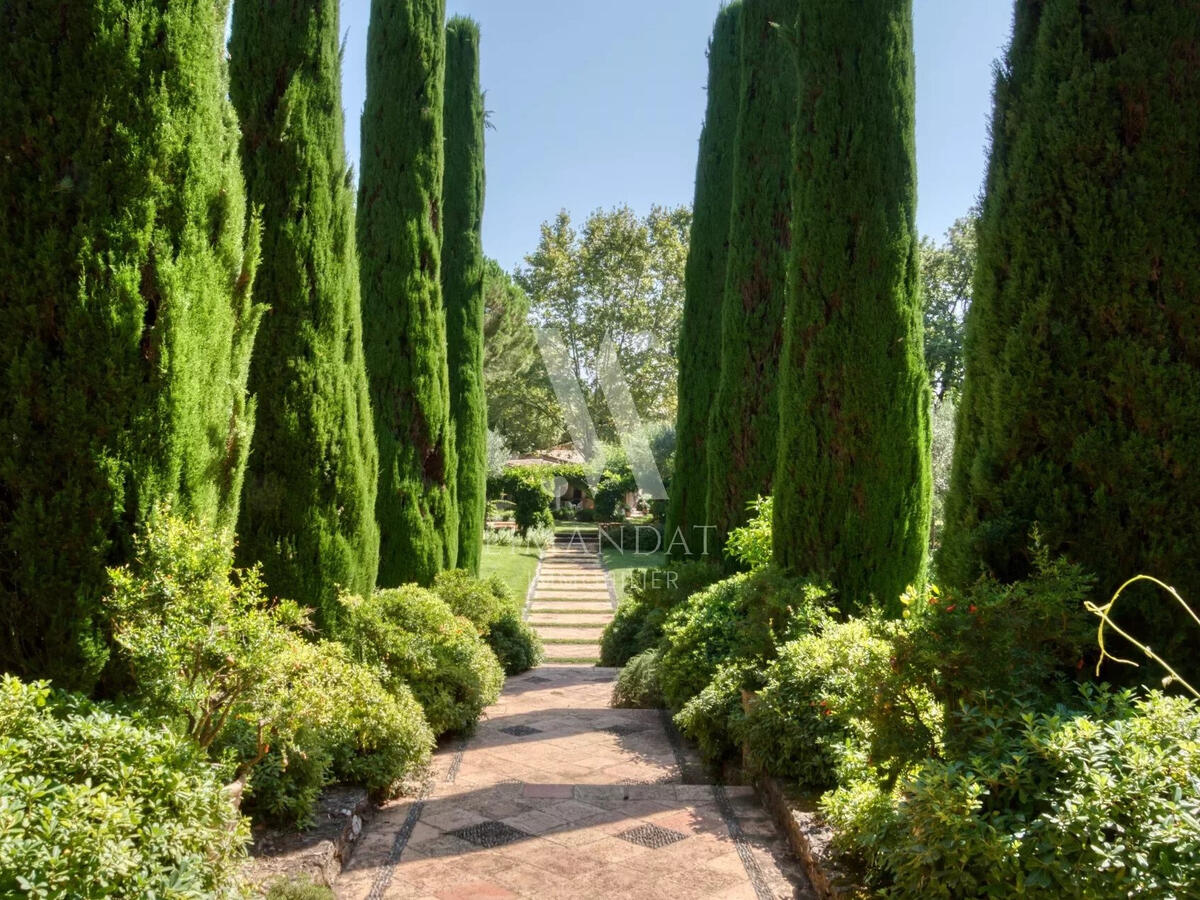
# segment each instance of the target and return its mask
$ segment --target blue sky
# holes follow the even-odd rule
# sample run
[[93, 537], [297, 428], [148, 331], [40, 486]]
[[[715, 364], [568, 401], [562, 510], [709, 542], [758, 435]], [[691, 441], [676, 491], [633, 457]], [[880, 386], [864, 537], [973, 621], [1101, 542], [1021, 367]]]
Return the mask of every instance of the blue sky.
[[[495, 130], [488, 132], [485, 251], [511, 270], [537, 243], [540, 224], [565, 207], [579, 220], [593, 209], [626, 203], [643, 212], [653, 204], [674, 205], [692, 201], [697, 144], [704, 115], [707, 42], [720, 0], [448, 0], [448, 14], [472, 15], [482, 28], [482, 77]], [[1010, 30], [1011, 4], [1002, 0], [914, 0], [918, 91], [919, 230], [937, 237], [971, 206], [978, 194], [985, 166], [993, 61], [1000, 55]], [[369, 0], [343, 0], [343, 27], [347, 32], [345, 91], [348, 154], [357, 167], [359, 120], [365, 95], [365, 48]]]

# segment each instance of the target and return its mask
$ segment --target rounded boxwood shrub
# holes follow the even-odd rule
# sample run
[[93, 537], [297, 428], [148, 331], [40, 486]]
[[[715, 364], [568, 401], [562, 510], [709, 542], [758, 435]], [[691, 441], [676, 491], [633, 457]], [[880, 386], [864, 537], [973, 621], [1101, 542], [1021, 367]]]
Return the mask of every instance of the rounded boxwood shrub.
[[777, 645], [786, 641], [794, 633], [806, 633], [826, 617], [823, 602], [828, 595], [824, 590], [808, 582], [785, 577], [772, 570], [763, 570], [727, 579], [693, 595], [686, 603], [671, 613], [664, 628], [665, 641], [660, 674], [663, 694], [670, 708], [678, 710], [707, 686], [722, 663], [773, 659]]
[[341, 637], [359, 661], [383, 668], [385, 686], [395, 695], [409, 687], [423, 709], [435, 735], [472, 730], [482, 710], [497, 699], [505, 676], [500, 664], [471, 621], [455, 614], [446, 602], [432, 592], [413, 585], [380, 591], [367, 598], [347, 598], [347, 616]]
[[488, 644], [498, 659], [506, 675], [518, 675], [539, 665], [544, 660], [544, 649], [540, 638], [532, 627], [522, 619], [520, 613], [516, 609], [506, 611], [500, 619], [491, 626], [487, 636]]
[[433, 591], [446, 602], [454, 613], [471, 620], [495, 654], [507, 675], [521, 674], [539, 664], [544, 656], [541, 642], [535, 631], [522, 620], [520, 601], [514, 599], [507, 585], [497, 575], [484, 579], [477, 578], [462, 570], [442, 572], [435, 580]]
[[723, 569], [711, 561], [672, 562], [660, 570], [636, 571], [629, 579], [627, 592], [612, 620], [606, 627], [601, 640], [601, 666], [623, 667], [634, 657], [659, 644], [663, 636], [663, 627], [670, 611], [684, 602], [695, 593], [723, 578]]
[[645, 709], [662, 708], [664, 704], [659, 679], [659, 669], [661, 658], [661, 652], [657, 647], [642, 653], [630, 660], [620, 673], [612, 696], [612, 706], [618, 708]]
[[192, 741], [175, 734], [159, 721], [133, 719], [73, 696], [53, 693], [46, 683], [26, 684], [11, 676], [0, 676], [0, 897], [233, 897], [242, 895], [241, 869], [248, 832], [224, 789], [221, 772]]

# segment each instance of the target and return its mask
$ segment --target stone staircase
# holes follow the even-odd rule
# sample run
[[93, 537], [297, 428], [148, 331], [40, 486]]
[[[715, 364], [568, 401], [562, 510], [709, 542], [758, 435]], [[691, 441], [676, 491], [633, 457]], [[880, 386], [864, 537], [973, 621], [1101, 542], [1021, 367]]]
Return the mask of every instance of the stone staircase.
[[612, 618], [616, 603], [610, 580], [600, 560], [597, 532], [593, 529], [561, 533], [544, 554], [526, 605], [526, 618], [543, 640], [548, 664], [581, 663], [595, 664], [599, 659], [599, 641], [604, 628]]

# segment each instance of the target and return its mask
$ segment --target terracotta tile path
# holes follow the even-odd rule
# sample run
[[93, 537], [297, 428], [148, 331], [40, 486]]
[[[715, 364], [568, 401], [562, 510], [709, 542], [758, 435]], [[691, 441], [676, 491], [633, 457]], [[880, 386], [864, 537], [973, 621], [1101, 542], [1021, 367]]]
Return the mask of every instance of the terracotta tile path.
[[[609, 703], [617, 671], [565, 660], [596, 659], [596, 641], [612, 610], [612, 590], [594, 552], [553, 547], [545, 556], [526, 613], [545, 635], [559, 634], [545, 666], [509, 680], [499, 702], [489, 709], [474, 736], [439, 751], [421, 797], [388, 804], [370, 825], [335, 889], [342, 900], [382, 900], [386, 898], [582, 898], [730, 898], [810, 898], [808, 884], [749, 788], [709, 785], [699, 761], [657, 710], [612, 710]], [[595, 602], [609, 613], [589, 618], [577, 608]]]

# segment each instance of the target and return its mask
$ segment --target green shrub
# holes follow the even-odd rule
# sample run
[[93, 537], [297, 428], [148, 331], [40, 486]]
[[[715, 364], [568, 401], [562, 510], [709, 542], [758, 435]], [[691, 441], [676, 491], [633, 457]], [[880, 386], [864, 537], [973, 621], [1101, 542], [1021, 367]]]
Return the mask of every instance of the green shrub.
[[441, 572], [434, 580], [432, 591], [445, 602], [454, 614], [468, 619], [474, 624], [481, 635], [486, 635], [491, 626], [513, 605], [512, 597], [503, 582], [495, 578], [485, 580], [475, 577], [463, 569]]
[[506, 675], [517, 675], [529, 670], [540, 664], [544, 658], [544, 649], [540, 638], [532, 627], [522, 619], [519, 610], [508, 610], [491, 628], [487, 637], [488, 643], [503, 668]]
[[664, 696], [671, 708], [678, 710], [707, 686], [722, 663], [774, 659], [776, 646], [796, 634], [809, 632], [826, 617], [824, 602], [829, 594], [810, 583], [785, 577], [770, 569], [727, 579], [693, 595], [687, 602], [671, 613], [664, 628], [666, 645], [662, 657], [660, 677]]
[[724, 576], [721, 567], [712, 562], [673, 562], [659, 570], [639, 570], [629, 578], [627, 595], [621, 602], [612, 620], [605, 629], [601, 642], [601, 666], [622, 667], [632, 658], [660, 643], [668, 613], [696, 593], [720, 580]]
[[1005, 696], [1020, 695], [1043, 698], [1042, 709], [1075, 695], [1069, 677], [1083, 667], [1085, 656], [1095, 652], [1095, 621], [1082, 607], [1095, 581], [1079, 567], [1061, 559], [1051, 560], [1045, 550], [1034, 545], [1034, 570], [1026, 580], [1007, 585], [985, 578], [967, 590], [943, 595], [936, 587], [923, 592], [906, 594], [903, 600], [908, 628], [896, 646], [898, 664], [912, 672], [912, 677], [924, 680], [949, 710], [975, 691], [988, 690]]
[[435, 581], [433, 591], [444, 600], [453, 612], [472, 621], [496, 656], [506, 675], [520, 674], [538, 665], [544, 656], [541, 642], [536, 633], [521, 617], [521, 601], [514, 599], [506, 584], [496, 576], [479, 580], [463, 570], [441, 573]]
[[504, 675], [499, 662], [470, 621], [456, 615], [435, 593], [412, 585], [380, 591], [367, 598], [346, 598], [347, 615], [342, 637], [358, 661], [383, 668], [385, 686], [395, 694], [410, 686], [436, 735], [471, 730], [483, 709], [498, 698]]
[[[332, 641], [313, 644], [299, 642], [281, 663], [289, 687], [278, 702], [296, 724], [294, 730], [272, 745], [270, 752], [251, 772], [246, 809], [257, 819], [288, 825], [307, 826], [323, 787], [335, 781], [364, 785], [377, 800], [393, 797], [402, 781], [427, 764], [435, 738], [413, 693], [401, 684], [391, 691], [384, 689], [375, 670], [352, 661], [346, 648]], [[254, 723], [236, 719], [225, 742], [244, 758], [256, 747]]]
[[754, 663], [737, 662], [721, 665], [708, 685], [698, 694], [687, 702], [674, 719], [681, 731], [696, 742], [705, 758], [715, 763], [736, 757], [741, 751], [744, 715], [742, 692], [744, 686], [755, 682]]
[[509, 470], [505, 479], [505, 489], [511, 494], [514, 505], [514, 520], [520, 535], [525, 536], [529, 530], [540, 526], [553, 528], [554, 522], [551, 506], [554, 499], [553, 495], [547, 488], [548, 475], [538, 468], [522, 470]]
[[160, 722], [128, 718], [76, 697], [52, 693], [45, 683], [25, 684], [10, 676], [0, 676], [0, 897], [235, 897], [243, 894], [240, 876], [248, 830], [226, 795], [219, 772], [192, 740], [177, 736]]
[[662, 708], [664, 704], [659, 679], [660, 651], [656, 648], [645, 651], [632, 659], [621, 671], [614, 689], [612, 700], [612, 707], [641, 709], [652, 708]]
[[604, 471], [598, 483], [594, 496], [594, 519], [603, 522], [620, 520], [624, 518], [624, 501], [627, 494], [637, 490], [637, 485], [631, 469], [626, 466], [619, 471], [609, 470]]
[[908, 766], [937, 749], [941, 730], [939, 709], [931, 693], [918, 683], [905, 681], [895, 667], [895, 641], [903, 626], [874, 616], [840, 623], [829, 621], [815, 633], [805, 634], [781, 647], [777, 659], [766, 669], [763, 687], [753, 701], [743, 727], [748, 767], [810, 787], [831, 787], [835, 782], [837, 766], [848, 744], [867, 747], [881, 778], [894, 778]]
[[963, 709], [957, 729], [975, 735], [970, 756], [929, 761], [896, 793], [890, 811], [880, 799], [853, 795], [857, 785], [831, 794], [823, 806], [853, 848], [865, 852], [879, 884], [891, 884], [896, 897], [963, 898], [1006, 896], [1100, 900], [1133, 897], [1195, 897], [1196, 861], [1200, 856], [1200, 712], [1196, 703], [1151, 692], [1139, 698], [1088, 688], [1083, 702], [1042, 713], [1022, 704], [991, 700]]
[[771, 564], [773, 553], [773, 498], [760, 497], [752, 506], [754, 514], [746, 525], [734, 529], [729, 533], [726, 544], [726, 554], [734, 561], [753, 571], [765, 568]]

